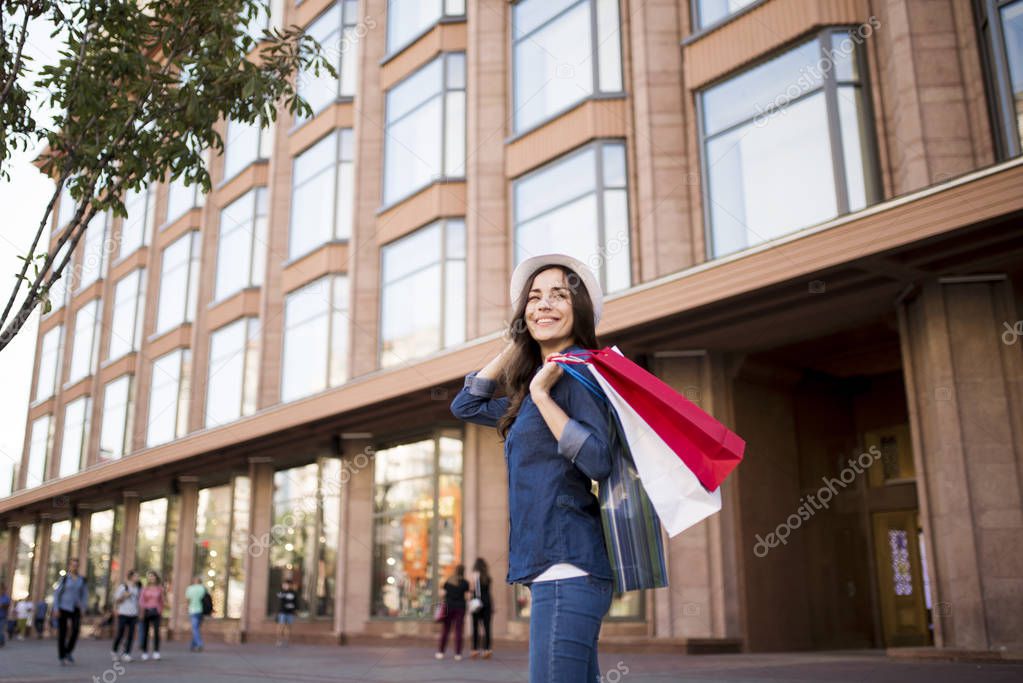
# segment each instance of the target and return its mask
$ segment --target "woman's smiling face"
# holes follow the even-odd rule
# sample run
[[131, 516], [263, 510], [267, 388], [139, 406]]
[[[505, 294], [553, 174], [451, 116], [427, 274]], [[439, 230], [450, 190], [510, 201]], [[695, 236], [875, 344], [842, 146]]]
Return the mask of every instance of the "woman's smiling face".
[[538, 343], [571, 337], [573, 328], [572, 294], [563, 271], [557, 267], [551, 267], [540, 272], [534, 278], [527, 296], [527, 302], [524, 315], [528, 331]]

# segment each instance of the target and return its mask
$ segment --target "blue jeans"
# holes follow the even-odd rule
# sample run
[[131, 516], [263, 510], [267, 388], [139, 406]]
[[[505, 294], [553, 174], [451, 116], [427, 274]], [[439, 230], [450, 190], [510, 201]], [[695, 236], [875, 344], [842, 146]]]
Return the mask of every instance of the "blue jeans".
[[190, 615], [192, 635], [191, 644], [192, 649], [203, 647], [203, 642], [201, 636], [200, 630], [203, 617], [203, 613], [195, 613]]
[[610, 607], [612, 599], [612, 581], [588, 575], [580, 577], [532, 583], [529, 647], [529, 683], [599, 683], [600, 671], [597, 655], [597, 643], [602, 619]]

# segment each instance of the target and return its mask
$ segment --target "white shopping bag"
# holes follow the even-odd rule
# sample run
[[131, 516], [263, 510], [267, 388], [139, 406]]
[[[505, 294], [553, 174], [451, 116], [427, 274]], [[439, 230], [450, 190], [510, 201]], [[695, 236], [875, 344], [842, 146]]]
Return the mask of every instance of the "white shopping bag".
[[720, 487], [713, 492], [708, 492], [697, 478], [661, 438], [615, 390], [591, 364], [585, 365], [603, 390], [618, 415], [644, 489], [669, 536], [674, 536], [722, 509]]

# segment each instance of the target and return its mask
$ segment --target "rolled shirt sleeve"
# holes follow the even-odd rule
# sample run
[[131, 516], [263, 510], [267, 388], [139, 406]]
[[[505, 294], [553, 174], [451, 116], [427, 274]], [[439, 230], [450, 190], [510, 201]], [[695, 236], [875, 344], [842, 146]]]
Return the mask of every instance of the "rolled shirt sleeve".
[[586, 475], [595, 480], [600, 481], [609, 475], [611, 467], [609, 440], [609, 422], [608, 407], [598, 403], [596, 398], [589, 396], [586, 389], [576, 383], [570, 403], [571, 412], [558, 442], [558, 453], [570, 461]]
[[498, 384], [496, 380], [477, 376], [478, 371], [474, 371], [465, 376], [463, 387], [455, 397], [450, 406], [450, 410], [455, 417], [464, 421], [487, 426], [494, 427], [507, 410], [509, 401], [508, 397], [492, 398]]

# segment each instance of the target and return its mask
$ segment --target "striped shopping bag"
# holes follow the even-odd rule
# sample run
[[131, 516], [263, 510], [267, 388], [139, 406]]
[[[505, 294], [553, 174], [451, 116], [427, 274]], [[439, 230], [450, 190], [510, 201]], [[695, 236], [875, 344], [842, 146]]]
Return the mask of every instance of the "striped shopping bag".
[[565, 371], [579, 381], [600, 400], [607, 409], [611, 430], [609, 444], [612, 457], [610, 474], [605, 480], [598, 482], [598, 492], [605, 543], [613, 573], [615, 591], [621, 593], [628, 591], [662, 587], [668, 585], [663, 545], [658, 516], [643, 486], [617, 413], [598, 385], [579, 368], [564, 365]]

